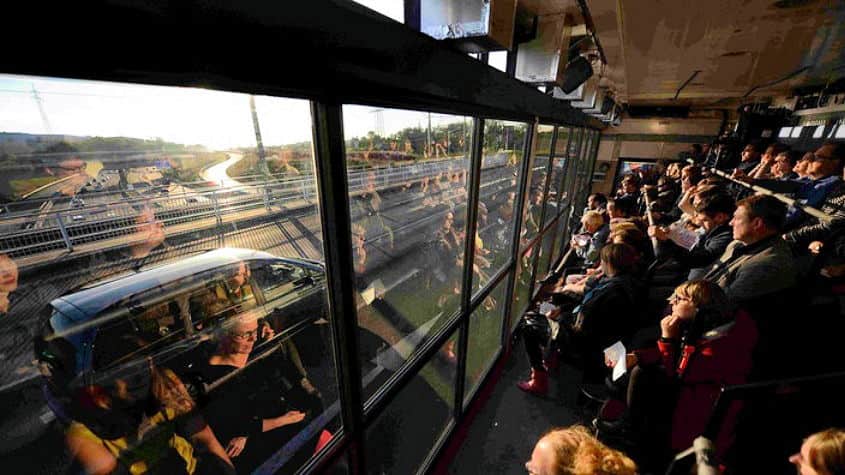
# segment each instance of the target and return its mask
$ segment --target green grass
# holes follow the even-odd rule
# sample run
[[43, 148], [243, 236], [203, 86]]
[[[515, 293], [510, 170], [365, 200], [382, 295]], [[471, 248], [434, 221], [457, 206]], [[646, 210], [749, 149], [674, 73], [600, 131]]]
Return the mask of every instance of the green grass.
[[57, 180], [56, 176], [45, 176], [41, 177], [37, 177], [22, 179], [10, 180], [10, 186], [15, 197], [18, 198], [40, 187]]

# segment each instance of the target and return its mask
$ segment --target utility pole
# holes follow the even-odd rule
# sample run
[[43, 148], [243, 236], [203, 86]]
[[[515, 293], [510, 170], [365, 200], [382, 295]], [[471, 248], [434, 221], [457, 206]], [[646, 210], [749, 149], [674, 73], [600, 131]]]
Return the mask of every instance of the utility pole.
[[45, 130], [45, 134], [52, 135], [52, 129], [45, 110], [43, 106], [43, 102], [34, 85], [35, 84], [31, 84], [32, 92], [33, 97], [38, 107]]
[[259, 170], [265, 175], [269, 175], [269, 169], [266, 160], [258, 119], [257, 113], [255, 105], [254, 96], [250, 94], [249, 101], [251, 112], [256, 138]]
[[429, 111], [428, 116], [427, 141], [426, 145], [426, 149], [428, 152], [428, 157], [430, 158], [432, 154], [431, 145], [432, 141], [431, 120], [431, 114]]

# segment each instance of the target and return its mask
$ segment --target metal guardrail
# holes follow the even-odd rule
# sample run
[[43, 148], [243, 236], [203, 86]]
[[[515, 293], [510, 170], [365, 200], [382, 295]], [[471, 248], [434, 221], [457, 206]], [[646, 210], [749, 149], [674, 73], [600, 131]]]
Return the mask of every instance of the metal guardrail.
[[[0, 220], [0, 251], [12, 257], [25, 257], [51, 251], [64, 250], [71, 253], [78, 245], [140, 233], [150, 223], [138, 222], [146, 208], [152, 210], [165, 230], [180, 225], [212, 218], [217, 227], [233, 216], [253, 210], [271, 211], [274, 207], [282, 210], [285, 206], [313, 204], [317, 196], [313, 174], [289, 178], [274, 178], [258, 183], [226, 188], [220, 187], [197, 191], [183, 187], [186, 191], [165, 196], [129, 196], [121, 194], [122, 199], [95, 203], [91, 194], [87, 206], [45, 213], [39, 212], [5, 216]], [[349, 175], [349, 188], [352, 195], [364, 192], [372, 181], [375, 189], [382, 190], [447, 172], [452, 174], [466, 169], [469, 163], [466, 158], [452, 160], [383, 168], [350, 170]], [[502, 166], [507, 162], [508, 154], [501, 153], [485, 157], [484, 168], [494, 168]]]
[[764, 187], [736, 179], [724, 171], [711, 167], [707, 167], [696, 164], [692, 159], [687, 159], [688, 162], [712, 173], [733, 183], [755, 192], [771, 196], [788, 205], [799, 209], [807, 214], [812, 216], [825, 223], [831, 223], [833, 218], [819, 209], [804, 204], [797, 200], [783, 194], [775, 192]]

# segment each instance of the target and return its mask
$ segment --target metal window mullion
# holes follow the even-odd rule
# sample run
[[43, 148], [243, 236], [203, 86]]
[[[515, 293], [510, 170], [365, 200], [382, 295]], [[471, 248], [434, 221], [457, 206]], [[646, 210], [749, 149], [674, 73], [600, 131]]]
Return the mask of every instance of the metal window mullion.
[[480, 179], [483, 154], [484, 120], [476, 117], [473, 122], [473, 131], [468, 190], [465, 243], [465, 253], [463, 265], [463, 284], [461, 298], [461, 309], [458, 346], [458, 361], [456, 374], [455, 403], [453, 407], [454, 417], [456, 421], [462, 416], [463, 408], [463, 397], [467, 356], [469, 321], [470, 316], [469, 309], [473, 291], [473, 269], [475, 249], [475, 238], [477, 227], [478, 205], [480, 190]]
[[502, 338], [502, 344], [506, 346], [510, 327], [511, 307], [510, 303], [513, 296], [519, 264], [519, 249], [524, 207], [527, 197], [525, 196], [532, 158], [531, 153], [533, 146], [533, 141], [534, 133], [538, 123], [536, 119], [530, 123], [526, 131], [524, 147], [522, 168], [516, 196], [517, 202], [515, 212], [513, 238], [511, 246], [511, 257], [510, 259], [512, 271], [509, 278], [506, 294], [508, 304], [505, 309], [505, 315], [503, 319]]
[[365, 474], [365, 464], [362, 379], [359, 358], [357, 315], [355, 299], [355, 275], [352, 256], [351, 223], [341, 105], [337, 103], [311, 102], [315, 156], [315, 168], [326, 271], [326, 285], [333, 337], [333, 347], [344, 431], [350, 435], [349, 461], [352, 474]]

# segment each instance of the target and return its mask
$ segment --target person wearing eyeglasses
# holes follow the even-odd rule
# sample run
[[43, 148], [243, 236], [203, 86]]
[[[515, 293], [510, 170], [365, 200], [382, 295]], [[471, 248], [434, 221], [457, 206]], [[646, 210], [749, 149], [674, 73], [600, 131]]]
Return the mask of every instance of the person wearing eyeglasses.
[[[209, 393], [209, 401], [203, 411], [207, 420], [240, 473], [249, 473], [303, 429], [316, 416], [322, 412], [322, 402], [317, 391], [295, 366], [283, 346], [268, 357], [255, 358], [254, 351], [257, 340], [272, 340], [275, 334], [270, 325], [249, 314], [242, 314], [226, 322], [217, 332], [217, 346], [211, 357], [197, 368], [198, 374], [206, 384], [221, 384]], [[308, 457], [316, 444], [316, 436], [307, 444], [311, 450], [302, 451], [301, 457]], [[303, 461], [296, 462], [292, 458], [291, 467]]]
[[[626, 393], [625, 410], [621, 418], [610, 420], [605, 419], [610, 404], [606, 404], [595, 423], [600, 431], [626, 435], [633, 441], [647, 445], [646, 451], [663, 451], [668, 447], [676, 453], [691, 446], [695, 437], [703, 432], [722, 386], [745, 383], [752, 367], [752, 353], [758, 339], [757, 327], [748, 313], [734, 308], [722, 288], [712, 282], [698, 280], [684, 283], [677, 287], [669, 298], [671, 312], [660, 321], [660, 338], [654, 347], [636, 350], [625, 357], [630, 377]], [[740, 406], [734, 403], [729, 409], [716, 440], [717, 454], [722, 457], [732, 440], [733, 426]], [[606, 366], [615, 367], [616, 361], [606, 361]]]
[[[794, 198], [804, 205], [819, 208], [823, 207], [826, 202], [839, 195], [845, 193], [845, 185], [842, 180], [843, 170], [845, 163], [845, 143], [827, 142], [820, 147], [811, 155], [806, 157], [807, 161], [806, 173], [809, 180], [779, 180], [775, 179], [753, 180], [753, 183], [775, 192], [792, 194]], [[807, 216], [799, 208], [791, 207], [787, 215], [786, 228], [793, 229], [816, 220]]]

